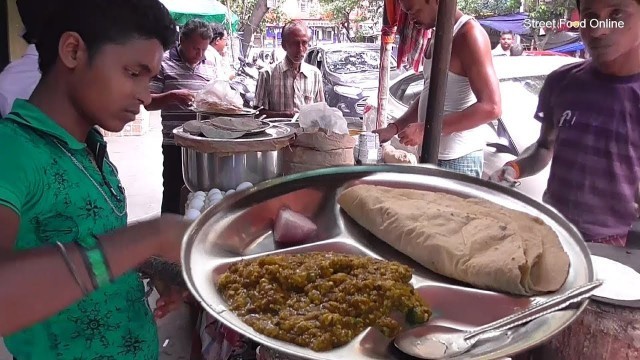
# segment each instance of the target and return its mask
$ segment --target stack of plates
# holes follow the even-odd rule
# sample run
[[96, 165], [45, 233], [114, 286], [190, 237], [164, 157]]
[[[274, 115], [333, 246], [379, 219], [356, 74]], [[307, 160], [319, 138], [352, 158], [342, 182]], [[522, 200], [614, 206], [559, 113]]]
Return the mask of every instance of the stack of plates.
[[187, 122], [183, 125], [184, 130], [190, 134], [194, 135], [198, 135], [202, 134], [206, 137], [212, 139], [232, 139], [239, 138], [245, 135], [263, 132], [272, 125], [265, 121], [257, 120], [250, 118], [240, 118], [218, 117], [210, 120], [206, 120], [202, 121], [194, 120]]

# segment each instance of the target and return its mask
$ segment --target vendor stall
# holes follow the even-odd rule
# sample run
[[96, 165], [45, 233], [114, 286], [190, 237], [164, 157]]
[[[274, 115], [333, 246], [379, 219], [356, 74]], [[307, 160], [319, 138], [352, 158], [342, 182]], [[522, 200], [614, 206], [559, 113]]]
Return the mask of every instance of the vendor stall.
[[[496, 321], [493, 336], [474, 339], [458, 359], [504, 359], [538, 346], [546, 354], [561, 353], [574, 337], [553, 337], [567, 327], [594, 332], [592, 320], [585, 328], [584, 321], [604, 307], [588, 307], [586, 299], [602, 282], [596, 281], [591, 256], [579, 232], [553, 209], [530, 199], [515, 190], [430, 166], [385, 166], [382, 162], [416, 164], [416, 159], [391, 148], [381, 147], [375, 133], [352, 133], [321, 104], [301, 110], [299, 122], [228, 119], [200, 119], [175, 130], [176, 143], [183, 147], [184, 177], [190, 191], [187, 217], [195, 221], [183, 245], [184, 274], [190, 289], [205, 310], [200, 333], [211, 341], [202, 349], [234, 349], [266, 359], [408, 359], [407, 354], [449, 354], [453, 347], [439, 339], [454, 334], [463, 334]], [[431, 88], [421, 162], [436, 164], [442, 123], [442, 111], [451, 49], [452, 23], [456, 1], [439, 5]], [[220, 358], [222, 353], [209, 353], [207, 359]], [[631, 348], [627, 336], [619, 344]], [[589, 359], [590, 352], [575, 358]]]

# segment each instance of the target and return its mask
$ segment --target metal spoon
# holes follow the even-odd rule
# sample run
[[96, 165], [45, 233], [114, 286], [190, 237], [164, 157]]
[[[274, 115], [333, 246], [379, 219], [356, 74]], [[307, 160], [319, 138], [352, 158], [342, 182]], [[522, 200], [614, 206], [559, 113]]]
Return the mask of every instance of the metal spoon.
[[581, 301], [590, 296], [593, 291], [604, 282], [598, 280], [575, 288], [565, 293], [540, 302], [520, 312], [471, 331], [462, 332], [444, 326], [434, 325], [426, 325], [413, 328], [399, 334], [394, 340], [395, 346], [406, 354], [423, 359], [440, 359], [452, 357], [466, 352], [480, 339], [494, 336], [508, 329], [528, 322], [563, 308], [573, 303]]

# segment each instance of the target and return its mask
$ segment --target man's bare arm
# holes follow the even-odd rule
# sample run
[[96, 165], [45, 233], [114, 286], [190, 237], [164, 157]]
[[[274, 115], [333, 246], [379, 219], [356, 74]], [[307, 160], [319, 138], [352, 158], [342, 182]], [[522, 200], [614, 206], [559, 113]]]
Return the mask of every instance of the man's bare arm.
[[539, 139], [534, 144], [527, 148], [515, 162], [517, 165], [520, 173], [519, 178], [534, 176], [544, 169], [551, 161], [553, 156], [555, 143], [558, 133], [558, 129], [556, 125], [551, 125], [547, 122], [543, 122]]
[[490, 42], [486, 32], [476, 22], [470, 22], [463, 29], [462, 33], [458, 35], [460, 43], [456, 44], [457, 48], [464, 49], [460, 59], [465, 73], [469, 80], [471, 88], [477, 100], [474, 104], [462, 111], [449, 114], [443, 118], [443, 134], [449, 134], [471, 129], [487, 123], [501, 116], [501, 98], [499, 84], [493, 65]]
[[[31, 250], [17, 251], [13, 250], [20, 223], [18, 215], [7, 207], [0, 206], [0, 283], [4, 289], [0, 293], [0, 336], [6, 336], [54, 315], [82, 298], [83, 294], [58, 250], [54, 245]], [[134, 268], [152, 255], [165, 256], [173, 254], [171, 260], [177, 260], [181, 236], [186, 230], [188, 224], [183, 224], [177, 217], [169, 219], [165, 217], [125, 228], [100, 237], [106, 259], [115, 278]], [[70, 259], [76, 270], [82, 283], [87, 287], [91, 288], [91, 281], [78, 247], [73, 244], [65, 245]]]
[[145, 107], [147, 111], [151, 111], [160, 110], [164, 108], [170, 104], [174, 102], [171, 92], [165, 92], [167, 93], [155, 94], [151, 94], [151, 102], [147, 105]]
[[394, 123], [397, 127], [398, 132], [403, 131], [408, 125], [421, 121], [418, 119], [419, 107], [419, 98], [417, 98], [409, 107], [405, 113], [397, 119]]

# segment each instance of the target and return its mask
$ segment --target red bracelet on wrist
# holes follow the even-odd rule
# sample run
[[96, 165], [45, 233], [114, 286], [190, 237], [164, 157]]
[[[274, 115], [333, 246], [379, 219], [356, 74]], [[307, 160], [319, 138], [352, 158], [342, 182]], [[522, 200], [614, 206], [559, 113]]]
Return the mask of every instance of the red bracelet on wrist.
[[511, 161], [506, 164], [507, 165], [511, 167], [515, 170], [515, 178], [518, 179], [519, 179], [521, 174], [519, 165], [515, 161]]

